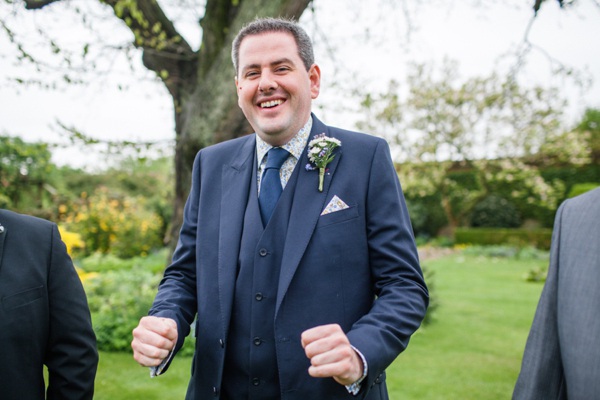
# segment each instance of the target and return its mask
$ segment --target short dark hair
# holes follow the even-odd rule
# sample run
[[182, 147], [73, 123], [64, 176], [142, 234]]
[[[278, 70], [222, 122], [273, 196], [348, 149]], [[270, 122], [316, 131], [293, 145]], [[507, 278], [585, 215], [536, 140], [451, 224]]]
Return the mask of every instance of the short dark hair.
[[299, 26], [295, 21], [281, 18], [257, 18], [242, 28], [234, 39], [232, 45], [232, 59], [237, 76], [239, 64], [239, 50], [241, 43], [246, 36], [257, 35], [273, 32], [282, 32], [291, 34], [294, 38], [298, 49], [298, 53], [307, 71], [310, 69], [314, 62], [314, 56], [312, 44], [310, 38], [304, 29]]

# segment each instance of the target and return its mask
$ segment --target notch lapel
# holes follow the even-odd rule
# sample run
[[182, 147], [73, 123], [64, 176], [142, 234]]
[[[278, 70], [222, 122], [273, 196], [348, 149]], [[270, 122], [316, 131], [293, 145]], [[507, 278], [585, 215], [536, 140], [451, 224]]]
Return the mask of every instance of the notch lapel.
[[[300, 169], [295, 191], [283, 253], [278, 288], [275, 314], [276, 318], [283, 299], [301, 259], [304, 254], [325, 204], [329, 188], [338, 164], [342, 156], [343, 144], [334, 151], [335, 157], [326, 167], [330, 170], [325, 175], [323, 191], [318, 190], [319, 181], [318, 170], [306, 171], [304, 167], [308, 162], [307, 150], [308, 143], [296, 167]], [[313, 125], [308, 142], [317, 134], [324, 133], [330, 137], [336, 137], [329, 133], [329, 129], [313, 115]]]
[[219, 298], [224, 326], [224, 335], [227, 335], [233, 302], [238, 259], [245, 210], [248, 200], [256, 149], [254, 136], [250, 136], [243, 142], [230, 165], [223, 165], [221, 180], [221, 199], [219, 219], [220, 223], [218, 249], [218, 274]]

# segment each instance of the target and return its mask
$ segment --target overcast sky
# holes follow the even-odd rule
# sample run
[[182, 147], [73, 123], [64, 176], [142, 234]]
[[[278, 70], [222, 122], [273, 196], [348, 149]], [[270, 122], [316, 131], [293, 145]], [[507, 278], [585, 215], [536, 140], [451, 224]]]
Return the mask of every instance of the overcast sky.
[[[322, 70], [322, 94], [315, 104], [319, 116], [327, 123], [354, 130], [355, 119], [351, 114], [338, 112], [335, 103], [356, 104], [344, 91], [355, 85], [372, 92], [383, 90], [390, 79], [404, 80], [409, 62], [433, 62], [440, 66], [444, 57], [459, 61], [461, 76], [487, 76], [494, 70], [504, 73], [514, 66], [515, 56], [500, 57], [514, 51], [520, 45], [532, 15], [530, 0], [519, 6], [494, 5], [471, 7], [476, 1], [431, 1], [432, 5], [416, 5], [419, 1], [395, 1], [315, 0], [315, 14], [307, 10], [300, 21], [314, 39], [317, 60]], [[139, 66], [133, 74], [122, 58], [108, 58], [103, 61], [110, 66], [111, 73], [96, 77], [88, 85], [60, 85], [60, 90], [42, 90], [35, 86], [24, 86], [11, 83], [8, 78], [39, 79], [40, 75], [30, 67], [13, 65], [17, 53], [4, 34], [0, 34], [0, 134], [18, 135], [26, 140], [61, 141], [55, 120], [75, 127], [90, 136], [103, 139], [166, 140], [175, 138], [171, 99], [161, 83], [152, 79], [152, 74]], [[529, 34], [529, 41], [544, 51], [533, 49], [519, 75], [520, 83], [528, 85], [558, 86], [571, 103], [565, 118], [571, 124], [580, 117], [585, 107], [600, 107], [600, 7], [596, 0], [580, 0], [578, 6], [560, 11], [555, 0], [548, 0], [543, 6]], [[67, 45], [86, 39], [93, 43], [96, 39], [77, 22], [80, 18], [64, 11], [59, 3], [51, 6], [55, 9], [13, 15], [10, 6], [0, 2], [0, 18], [16, 31], [28, 32], [27, 41], [38, 42], [36, 26], [49, 27], [54, 37], [66, 38]], [[169, 12], [179, 19], [178, 29], [196, 49], [202, 35], [196, 23], [202, 10], [191, 12], [174, 9]], [[111, 31], [110, 41], [116, 45], [130, 40], [131, 33], [110, 15], [110, 10], [92, 7], [94, 14], [101, 17], [96, 27]], [[594, 79], [583, 93], [571, 81], [551, 74], [552, 64], [549, 57]], [[58, 164], [68, 163], [75, 166], [100, 166], [103, 161], [89, 154], [83, 155], [76, 149], [55, 150], [54, 159]], [[133, 53], [134, 62], [139, 65], [140, 54]], [[335, 80], [342, 89], [338, 90], [331, 85]], [[127, 90], [118, 90], [117, 85], [128, 86]], [[44, 72], [43, 77], [54, 76], [52, 72]], [[382, 3], [397, 3], [393, 8]], [[70, 3], [83, 5], [91, 2]], [[370, 40], [363, 40], [368, 33]], [[334, 49], [332, 58], [329, 47]]]

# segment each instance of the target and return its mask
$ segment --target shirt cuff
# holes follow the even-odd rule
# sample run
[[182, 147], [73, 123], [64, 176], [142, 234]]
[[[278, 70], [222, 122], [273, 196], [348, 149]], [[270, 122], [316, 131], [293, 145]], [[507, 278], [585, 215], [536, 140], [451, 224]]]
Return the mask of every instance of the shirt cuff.
[[360, 392], [361, 386], [362, 381], [364, 380], [368, 373], [368, 367], [367, 362], [363, 354], [354, 346], [350, 345], [353, 350], [359, 355], [362, 361], [363, 365], [363, 375], [355, 382], [350, 385], [345, 385], [345, 387], [349, 393], [355, 396]]
[[163, 359], [161, 363], [157, 366], [153, 366], [149, 367], [150, 371], [150, 377], [153, 378], [157, 376], [162, 374], [164, 369], [171, 359], [173, 355], [173, 351], [171, 351], [165, 359]]

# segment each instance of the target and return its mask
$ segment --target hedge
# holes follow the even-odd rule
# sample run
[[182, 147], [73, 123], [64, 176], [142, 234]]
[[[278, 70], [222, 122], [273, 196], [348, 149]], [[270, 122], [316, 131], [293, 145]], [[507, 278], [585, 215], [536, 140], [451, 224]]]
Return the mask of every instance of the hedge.
[[523, 245], [531, 245], [546, 250], [550, 249], [552, 234], [552, 229], [543, 228], [537, 229], [530, 229], [490, 228], [456, 228], [454, 232], [454, 240], [456, 244], [468, 244], [487, 245], [510, 244], [522, 246]]

